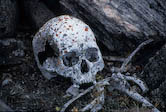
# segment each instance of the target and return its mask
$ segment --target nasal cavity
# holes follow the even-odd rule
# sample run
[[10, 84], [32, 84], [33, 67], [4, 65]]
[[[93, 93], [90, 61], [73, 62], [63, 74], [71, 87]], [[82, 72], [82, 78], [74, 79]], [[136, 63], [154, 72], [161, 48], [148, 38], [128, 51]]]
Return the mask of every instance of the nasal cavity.
[[82, 60], [81, 67], [81, 71], [83, 74], [89, 72], [89, 68], [86, 61], [84, 60]]

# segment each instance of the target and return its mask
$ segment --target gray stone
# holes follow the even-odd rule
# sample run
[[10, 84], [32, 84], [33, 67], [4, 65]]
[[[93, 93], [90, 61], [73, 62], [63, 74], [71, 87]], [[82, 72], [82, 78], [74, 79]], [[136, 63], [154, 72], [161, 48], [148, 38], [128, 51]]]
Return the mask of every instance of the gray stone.
[[4, 37], [11, 36], [15, 33], [15, 30], [17, 22], [17, 18], [18, 14], [17, 9], [17, 4], [16, 0], [0, 0], [0, 37]]
[[44, 24], [50, 19], [56, 16], [53, 14], [54, 13], [50, 11], [44, 3], [39, 0], [24, 0], [24, 6], [25, 12], [28, 16], [28, 17], [31, 21], [34, 27], [38, 29], [39, 28]]
[[[2, 68], [6, 67], [4, 68], [13, 67], [15, 65], [17, 65], [21, 63], [21, 58], [25, 55], [24, 50], [25, 48], [23, 42], [21, 40], [11, 39], [3, 39], [5, 40], [0, 40], [0, 55], [1, 53], [0, 58], [0, 67]], [[0, 70], [0, 71], [2, 70], [3, 72], [3, 69]]]
[[156, 54], [155, 56], [150, 59], [149, 60], [149, 61], [144, 68], [143, 72], [138, 76], [141, 77], [143, 79], [144, 79], [145, 82], [149, 88], [150, 92], [152, 96], [151, 97], [152, 100], [155, 101], [159, 100], [158, 103], [162, 102], [161, 103], [162, 108], [166, 108], [163, 106], [166, 105], [166, 98], [165, 100], [166, 94], [166, 86], [165, 88], [166, 84], [166, 43]]
[[60, 4], [64, 7], [64, 10], [68, 12], [74, 16], [78, 17], [82, 19], [93, 28], [93, 30], [95, 33], [98, 40], [102, 42], [105, 46], [109, 48], [110, 51], [114, 51], [119, 53], [120, 54], [124, 54], [124, 51], [129, 51], [134, 49], [137, 45], [146, 40], [150, 38], [154, 38], [162, 40], [163, 38], [166, 39], [166, 5], [166, 1], [162, 0], [107, 0], [85, 0], [87, 1], [79, 0], [60, 0]]

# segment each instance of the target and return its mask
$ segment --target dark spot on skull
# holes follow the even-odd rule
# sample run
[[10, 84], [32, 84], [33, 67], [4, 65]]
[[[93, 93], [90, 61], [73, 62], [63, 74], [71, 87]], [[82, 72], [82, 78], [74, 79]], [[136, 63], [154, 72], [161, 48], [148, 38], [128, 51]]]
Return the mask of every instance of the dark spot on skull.
[[98, 49], [96, 48], [88, 48], [86, 51], [85, 55], [87, 59], [91, 62], [95, 62], [98, 61], [99, 58], [98, 53]]
[[67, 46], [70, 48], [73, 46], [71, 45]]
[[62, 51], [66, 51], [65, 50], [67, 51], [65, 47], [63, 45], [62, 47]]
[[[59, 56], [59, 52], [58, 49], [53, 49], [48, 42], [47, 40], [45, 46], [45, 51], [41, 52], [38, 53], [38, 56], [40, 64], [44, 64], [42, 63], [49, 57], [58, 57]], [[56, 50], [56, 51], [55, 52], [55, 50]]]
[[63, 47], [61, 48], [64, 48], [65, 44], [63, 43], [59, 44]]
[[86, 26], [85, 31], [88, 31], [88, 27], [87, 28]]
[[81, 67], [81, 71], [83, 74], [89, 72], [89, 68], [86, 61], [84, 60], [82, 60]]
[[63, 37], [67, 36], [67, 34], [64, 34]]
[[80, 47], [82, 50], [84, 45], [82, 43], [81, 45], [80, 43]]
[[79, 57], [76, 52], [73, 51], [71, 52], [66, 53], [63, 57], [63, 61], [64, 65], [70, 67], [77, 64], [79, 60]]
[[64, 53], [67, 53], [67, 50], [64, 50]]
[[64, 19], [59, 18], [59, 21], [62, 21]]

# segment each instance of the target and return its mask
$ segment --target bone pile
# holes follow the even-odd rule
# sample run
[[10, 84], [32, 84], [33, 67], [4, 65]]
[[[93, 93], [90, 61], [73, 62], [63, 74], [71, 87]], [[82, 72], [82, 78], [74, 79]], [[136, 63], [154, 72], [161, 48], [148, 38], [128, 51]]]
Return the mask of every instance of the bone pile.
[[[66, 109], [76, 100], [91, 91], [95, 89], [99, 93], [94, 100], [78, 111], [85, 111], [89, 110], [93, 112], [97, 112], [97, 111], [101, 110], [105, 100], [104, 92], [105, 88], [108, 88], [109, 92], [113, 92], [113, 90], [117, 90], [122, 92], [126, 94], [130, 97], [137, 101], [142, 103], [146, 106], [151, 108], [154, 112], [158, 112], [160, 111], [156, 108], [146, 99], [137, 92], [130, 89], [131, 87], [128, 81], [131, 81], [137, 84], [141, 88], [142, 92], [146, 92], [148, 90], [144, 82], [137, 78], [132, 75], [128, 76], [127, 69], [129, 63], [135, 54], [144, 46], [153, 41], [154, 40], [148, 40], [139, 45], [137, 49], [132, 52], [127, 58], [118, 59], [116, 58], [112, 58], [113, 61], [121, 61], [122, 63], [121, 68], [113, 67], [109, 70], [113, 73], [104, 79], [96, 82], [96, 76], [97, 72], [102, 70], [104, 67], [104, 62], [93, 32], [87, 24], [76, 18], [66, 15], [56, 17], [48, 21], [36, 34], [33, 40], [33, 49], [35, 58], [38, 66], [43, 76], [50, 79], [59, 75], [66, 77], [71, 78], [73, 83], [70, 88], [67, 89], [66, 94], [74, 97], [66, 103], [61, 110], [61, 112], [65, 112]], [[94, 85], [81, 92], [79, 89], [80, 84], [88, 83], [92, 82]]]

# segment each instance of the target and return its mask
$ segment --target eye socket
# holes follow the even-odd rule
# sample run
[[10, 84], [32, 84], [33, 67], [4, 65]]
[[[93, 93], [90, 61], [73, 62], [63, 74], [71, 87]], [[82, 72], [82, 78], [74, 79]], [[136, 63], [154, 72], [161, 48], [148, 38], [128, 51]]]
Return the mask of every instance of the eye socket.
[[38, 56], [40, 64], [42, 65], [46, 59], [50, 57], [54, 57], [57, 58], [59, 54], [59, 50], [57, 49], [53, 49], [52, 46], [51, 47], [48, 41], [46, 41], [45, 48], [45, 50], [41, 52], [38, 53]]
[[85, 55], [87, 59], [91, 62], [95, 62], [98, 61], [99, 58], [98, 53], [98, 49], [96, 48], [88, 48], [86, 51]]
[[74, 52], [69, 52], [64, 55], [63, 57], [63, 61], [64, 65], [70, 67], [77, 64], [79, 60], [79, 56], [75, 53], [77, 52], [72, 51]]

